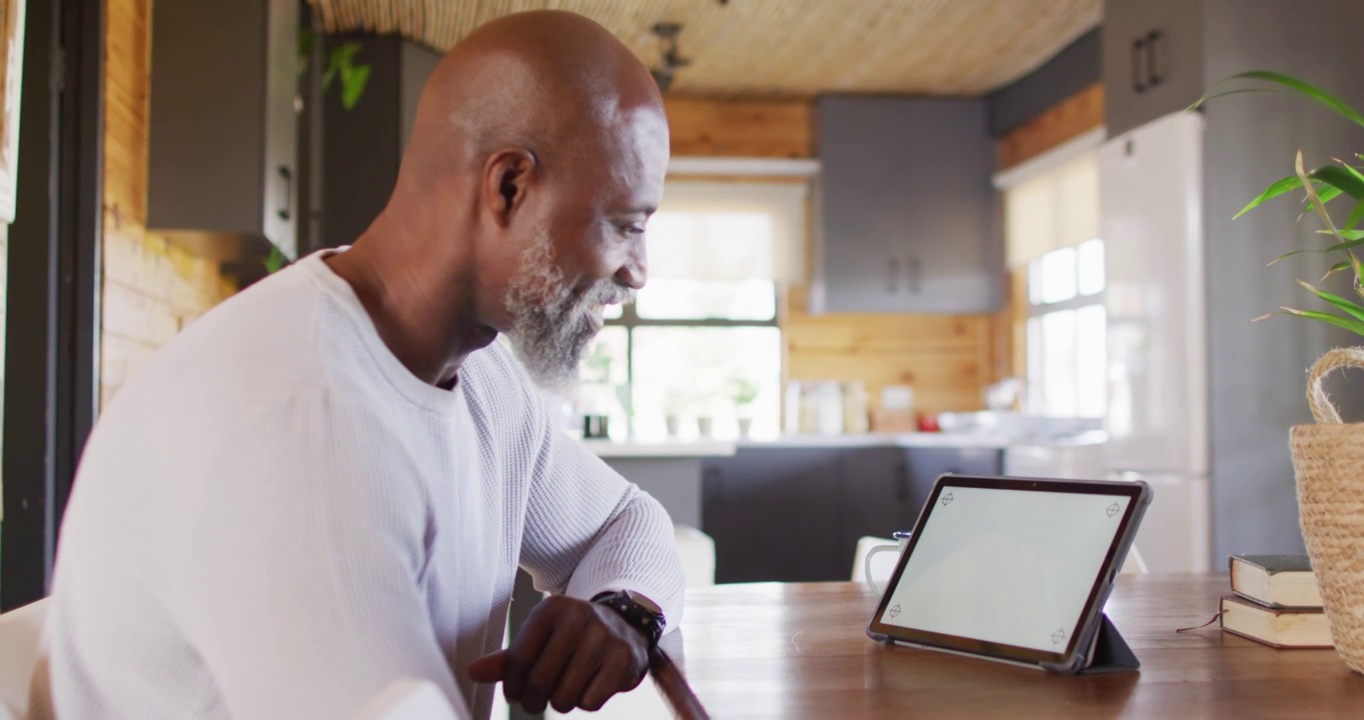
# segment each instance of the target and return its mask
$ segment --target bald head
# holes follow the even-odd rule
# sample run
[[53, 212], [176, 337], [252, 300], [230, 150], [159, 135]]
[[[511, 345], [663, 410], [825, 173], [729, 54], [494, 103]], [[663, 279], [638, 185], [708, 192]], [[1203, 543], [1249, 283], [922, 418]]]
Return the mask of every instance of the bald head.
[[404, 169], [439, 172], [451, 170], [450, 163], [467, 169], [501, 146], [519, 146], [532, 150], [551, 173], [563, 162], [574, 162], [597, 151], [595, 145], [619, 140], [609, 136], [636, 113], [663, 119], [662, 98], [649, 72], [625, 45], [595, 22], [575, 14], [558, 11], [539, 11], [507, 15], [479, 27], [445, 56], [426, 85], [420, 100], [411, 142], [403, 161]]
[[384, 212], [356, 246], [390, 268], [387, 273], [421, 287], [415, 294], [457, 307], [466, 324], [509, 334], [527, 366], [547, 381], [570, 376], [587, 341], [601, 328], [603, 305], [623, 301], [646, 281], [643, 226], [660, 201], [668, 156], [668, 132], [661, 97], [649, 72], [625, 45], [593, 21], [566, 12], [542, 11], [509, 15], [478, 28], [444, 57], [425, 87], [394, 192]]

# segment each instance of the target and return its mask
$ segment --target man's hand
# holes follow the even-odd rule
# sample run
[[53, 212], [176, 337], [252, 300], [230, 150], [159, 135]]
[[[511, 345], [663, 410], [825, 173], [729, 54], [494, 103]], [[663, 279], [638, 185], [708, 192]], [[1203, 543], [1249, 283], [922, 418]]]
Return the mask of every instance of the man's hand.
[[606, 606], [561, 596], [551, 596], [536, 606], [509, 648], [476, 660], [467, 668], [471, 680], [482, 683], [503, 682], [505, 699], [532, 713], [543, 712], [548, 702], [557, 711], [565, 713], [575, 708], [596, 712], [614, 694], [633, 689], [641, 682], [648, 667], [648, 643], [643, 633], [629, 625], [617, 612]]

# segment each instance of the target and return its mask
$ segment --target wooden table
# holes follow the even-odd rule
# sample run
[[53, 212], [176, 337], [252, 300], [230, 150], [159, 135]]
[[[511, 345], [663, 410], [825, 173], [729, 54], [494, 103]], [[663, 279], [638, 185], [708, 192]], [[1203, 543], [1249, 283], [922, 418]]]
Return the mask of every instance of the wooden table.
[[1364, 717], [1364, 676], [1353, 674], [1331, 650], [1276, 650], [1221, 632], [1217, 625], [1177, 635], [1175, 629], [1203, 624], [1217, 612], [1218, 597], [1229, 588], [1225, 574], [1121, 577], [1106, 610], [1143, 664], [1139, 673], [1066, 677], [990, 662], [877, 643], [865, 637], [865, 628], [878, 598], [859, 583], [725, 585], [689, 590], [680, 638], [669, 636], [664, 646], [681, 642], [679, 665], [713, 718], [1167, 718], [1319, 718]]

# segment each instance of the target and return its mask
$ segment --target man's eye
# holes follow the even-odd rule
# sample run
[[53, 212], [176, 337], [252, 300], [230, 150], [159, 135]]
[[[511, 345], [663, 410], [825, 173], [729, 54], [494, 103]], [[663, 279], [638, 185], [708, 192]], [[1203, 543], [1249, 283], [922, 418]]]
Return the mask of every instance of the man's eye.
[[618, 230], [624, 235], [631, 237], [643, 235], [645, 231], [642, 226], [626, 223], [617, 224]]

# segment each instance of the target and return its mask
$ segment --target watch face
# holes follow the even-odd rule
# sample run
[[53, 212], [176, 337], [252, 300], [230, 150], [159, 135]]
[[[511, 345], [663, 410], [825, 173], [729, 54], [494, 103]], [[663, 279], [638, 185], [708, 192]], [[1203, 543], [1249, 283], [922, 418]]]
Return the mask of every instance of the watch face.
[[640, 594], [624, 590], [624, 594], [630, 599], [655, 615], [662, 615], [662, 611], [660, 607], [648, 598]]

